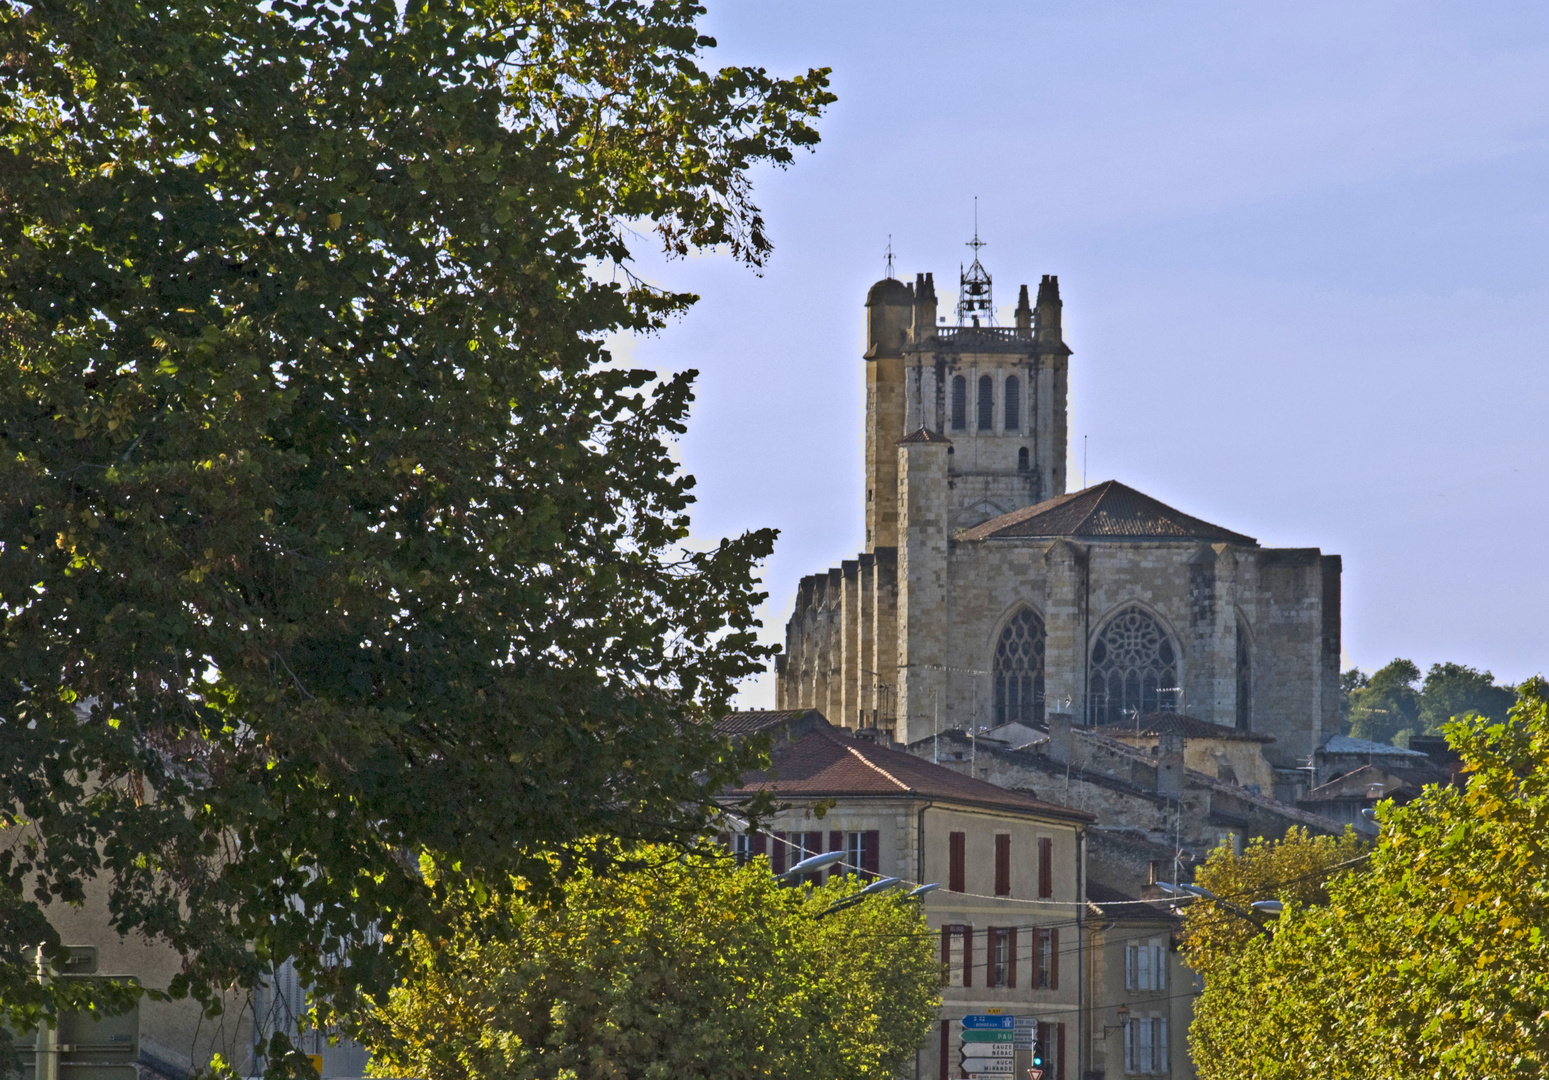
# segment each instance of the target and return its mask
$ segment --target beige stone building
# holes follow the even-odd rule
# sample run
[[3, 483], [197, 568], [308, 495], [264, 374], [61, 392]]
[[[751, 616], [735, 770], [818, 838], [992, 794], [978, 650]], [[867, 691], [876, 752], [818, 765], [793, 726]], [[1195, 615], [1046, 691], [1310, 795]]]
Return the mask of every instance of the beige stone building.
[[[724, 839], [742, 858], [767, 857], [776, 874], [811, 854], [843, 850], [850, 871], [944, 886], [922, 898], [927, 923], [940, 942], [943, 1001], [938, 1029], [916, 1057], [915, 1080], [955, 1080], [963, 1076], [964, 1016], [996, 1014], [1039, 1021], [1048, 1060], [1047, 1080], [1077, 1080], [1085, 1070], [1083, 1014], [1090, 1006], [1082, 933], [1086, 916], [1084, 839], [1091, 815], [984, 782], [830, 726], [815, 712], [734, 713], [721, 727], [731, 735], [771, 730], [779, 737], [771, 772], [747, 776], [742, 787], [722, 795], [731, 806], [759, 790], [774, 790], [782, 807], [762, 833], [729, 835]], [[1026, 1076], [1026, 1060], [1003, 1080]]]
[[[1314, 549], [1269, 549], [1246, 535], [1189, 516], [1115, 480], [1066, 492], [1067, 395], [1072, 353], [1064, 341], [1058, 280], [1045, 275], [1032, 302], [1022, 286], [1013, 327], [991, 326], [990, 277], [976, 261], [961, 281], [957, 325], [941, 326], [932, 276], [878, 282], [867, 297], [866, 549], [840, 566], [802, 580], [777, 667], [777, 708], [815, 708], [845, 728], [876, 728], [905, 745], [949, 727], [974, 730], [1010, 723], [1042, 724], [1046, 712], [1070, 712], [1081, 725], [1108, 725], [1149, 713], [1179, 711], [1212, 725], [1267, 737], [1262, 753], [1278, 776], [1256, 775], [1243, 783], [1289, 782], [1336, 725], [1340, 639], [1340, 558]], [[1235, 768], [1252, 766], [1230, 747], [1218, 747]]]

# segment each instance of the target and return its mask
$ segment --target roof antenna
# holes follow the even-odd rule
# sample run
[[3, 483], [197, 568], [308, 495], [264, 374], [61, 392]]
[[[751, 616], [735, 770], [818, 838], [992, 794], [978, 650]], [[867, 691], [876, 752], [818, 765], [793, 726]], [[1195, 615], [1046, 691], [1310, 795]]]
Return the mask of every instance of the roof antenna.
[[889, 234], [886, 251], [885, 268], [885, 279], [892, 279], [894, 276], [894, 259], [891, 242], [891, 234]]
[[1084, 489], [1091, 486], [1087, 465], [1088, 457], [1087, 447], [1089, 435], [1083, 434], [1083, 463], [1082, 476]]

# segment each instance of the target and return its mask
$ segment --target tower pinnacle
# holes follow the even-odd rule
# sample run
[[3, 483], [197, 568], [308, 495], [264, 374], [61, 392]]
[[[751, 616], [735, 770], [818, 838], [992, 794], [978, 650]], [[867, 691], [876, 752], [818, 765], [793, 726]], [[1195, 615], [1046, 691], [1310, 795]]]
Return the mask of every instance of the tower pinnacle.
[[974, 226], [973, 239], [966, 244], [975, 252], [971, 265], [965, 270], [960, 267], [960, 287], [957, 308], [957, 319], [960, 326], [969, 324], [978, 325], [995, 325], [995, 315], [991, 276], [983, 267], [978, 257], [979, 250], [988, 244], [979, 238], [977, 223], [977, 197], [975, 197]]

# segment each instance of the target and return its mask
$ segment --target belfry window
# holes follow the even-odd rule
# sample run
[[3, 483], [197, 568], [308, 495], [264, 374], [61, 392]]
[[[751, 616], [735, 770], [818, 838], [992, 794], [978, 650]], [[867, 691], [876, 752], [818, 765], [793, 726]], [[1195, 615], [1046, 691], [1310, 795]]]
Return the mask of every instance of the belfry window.
[[966, 379], [962, 376], [955, 376], [952, 381], [951, 388], [951, 426], [953, 430], [964, 430], [966, 426]]
[[1018, 470], [1024, 472], [1028, 470], [1030, 466], [1030, 456], [1028, 447], [1021, 447], [1018, 451]]
[[1236, 702], [1235, 717], [1236, 727], [1240, 730], [1249, 731], [1251, 724], [1252, 683], [1251, 654], [1250, 643], [1246, 629], [1239, 620], [1236, 626]]
[[1020, 430], [1020, 381], [1015, 375], [1006, 377], [1004, 391], [1005, 395], [1004, 408], [1005, 430], [1010, 431]]
[[1091, 645], [1088, 706], [1089, 723], [1111, 723], [1151, 713], [1175, 711], [1179, 688], [1177, 650], [1171, 638], [1153, 617], [1136, 605], [1121, 611], [1104, 626]]
[[984, 375], [978, 381], [978, 430], [989, 430], [993, 429], [994, 381], [990, 376]]
[[1023, 606], [1010, 619], [1001, 632], [994, 656], [993, 668], [995, 715], [997, 724], [1013, 722], [1042, 722], [1044, 718], [1044, 676], [1045, 628], [1042, 620], [1029, 608]]

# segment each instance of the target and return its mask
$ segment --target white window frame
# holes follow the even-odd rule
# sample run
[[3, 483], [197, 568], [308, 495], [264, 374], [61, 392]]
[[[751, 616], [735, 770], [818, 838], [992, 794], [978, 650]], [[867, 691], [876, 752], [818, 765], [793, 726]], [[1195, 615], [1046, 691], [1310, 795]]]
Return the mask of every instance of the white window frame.
[[1167, 950], [1161, 939], [1153, 939], [1148, 942], [1130, 943], [1125, 946], [1125, 985], [1127, 990], [1156, 991], [1166, 990], [1166, 974]]
[[1166, 1017], [1152, 1016], [1148, 1017], [1132, 1017], [1124, 1022], [1124, 1052], [1126, 1073], [1143, 1075], [1164, 1073], [1169, 1070], [1168, 1051], [1168, 1021]]

